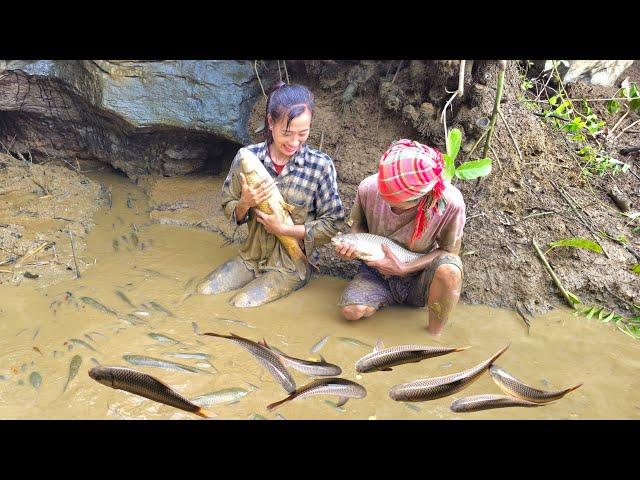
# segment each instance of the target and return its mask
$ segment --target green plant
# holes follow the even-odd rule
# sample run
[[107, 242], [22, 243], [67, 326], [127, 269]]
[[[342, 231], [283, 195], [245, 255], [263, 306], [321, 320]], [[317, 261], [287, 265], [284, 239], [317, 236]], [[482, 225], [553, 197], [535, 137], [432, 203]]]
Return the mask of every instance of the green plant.
[[635, 339], [640, 339], [640, 306], [636, 305], [632, 305], [635, 313], [635, 315], [631, 317], [624, 317], [612, 311], [607, 310], [601, 306], [586, 306], [582, 305], [582, 307], [578, 306], [574, 316], [585, 315], [587, 319], [595, 318], [604, 323], [613, 323], [619, 331]]
[[445, 169], [443, 175], [444, 180], [451, 180], [454, 176], [462, 180], [470, 180], [486, 176], [491, 172], [492, 160], [488, 157], [483, 159], [468, 161], [456, 167], [455, 162], [459, 152], [461, 144], [462, 135], [460, 129], [453, 129], [449, 131], [446, 141], [446, 152], [444, 155]]
[[550, 248], [544, 252], [546, 254], [553, 249], [559, 247], [571, 247], [589, 250], [593, 251], [597, 253], [602, 253], [602, 247], [598, 244], [590, 240], [578, 237], [573, 238], [564, 239], [549, 243]]
[[634, 83], [629, 83], [618, 90], [613, 99], [608, 101], [607, 106], [609, 113], [617, 113], [622, 108], [622, 104], [618, 101], [614, 99], [617, 98], [629, 101], [628, 105], [630, 110], [635, 110], [640, 108], [640, 93], [636, 84]]

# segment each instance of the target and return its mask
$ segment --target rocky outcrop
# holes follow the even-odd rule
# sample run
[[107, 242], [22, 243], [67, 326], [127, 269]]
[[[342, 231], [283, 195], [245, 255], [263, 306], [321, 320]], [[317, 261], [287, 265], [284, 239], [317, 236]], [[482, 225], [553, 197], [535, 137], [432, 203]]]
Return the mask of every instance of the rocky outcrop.
[[29, 150], [32, 154], [57, 157], [98, 159], [110, 163], [134, 178], [147, 173], [170, 175], [186, 174], [217, 162], [235, 145], [248, 143], [246, 124], [252, 107], [260, 91], [251, 63], [244, 61], [93, 61], [46, 61], [0, 61], [0, 141], [16, 152]]
[[[581, 81], [595, 85], [610, 86], [615, 86], [623, 73], [627, 69], [633, 64], [634, 60], [561, 60], [558, 65], [558, 70], [564, 82], [574, 82]], [[550, 71], [553, 67], [552, 60], [540, 60], [533, 62], [538, 71]]]

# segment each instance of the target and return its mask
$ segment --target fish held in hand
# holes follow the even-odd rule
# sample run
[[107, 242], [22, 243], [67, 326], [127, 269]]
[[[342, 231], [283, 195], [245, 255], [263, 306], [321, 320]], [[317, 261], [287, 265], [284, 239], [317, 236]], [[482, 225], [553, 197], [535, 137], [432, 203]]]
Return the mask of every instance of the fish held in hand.
[[385, 349], [382, 341], [378, 341], [375, 346], [372, 353], [366, 355], [356, 362], [356, 371], [360, 373], [366, 373], [376, 371], [391, 371], [393, 366], [409, 363], [416, 363], [422, 360], [468, 349], [469, 347], [444, 347], [421, 345], [402, 345], [386, 348]]
[[407, 263], [415, 260], [423, 256], [423, 254], [414, 253], [402, 247], [393, 241], [386, 237], [381, 236], [368, 233], [341, 233], [330, 239], [334, 247], [346, 245], [354, 246], [357, 258], [366, 261], [375, 261], [383, 259], [386, 256], [381, 246], [387, 245], [400, 262]]
[[544, 403], [560, 399], [570, 392], [578, 388], [583, 385], [582, 383], [563, 390], [548, 391], [537, 389], [521, 381], [514, 377], [497, 365], [492, 365], [489, 371], [492, 378], [501, 390], [507, 394], [528, 401], [538, 403]]
[[204, 418], [212, 418], [214, 414], [193, 403], [163, 382], [152, 376], [126, 367], [106, 366], [93, 367], [89, 372], [89, 376], [100, 383], [112, 388], [126, 391], [179, 409], [193, 413]]
[[488, 369], [495, 360], [506, 351], [510, 344], [503, 348], [487, 360], [467, 370], [449, 375], [417, 380], [415, 381], [393, 386], [389, 392], [390, 398], [397, 401], [415, 402], [432, 400], [448, 396], [465, 388], [478, 379], [483, 372]]

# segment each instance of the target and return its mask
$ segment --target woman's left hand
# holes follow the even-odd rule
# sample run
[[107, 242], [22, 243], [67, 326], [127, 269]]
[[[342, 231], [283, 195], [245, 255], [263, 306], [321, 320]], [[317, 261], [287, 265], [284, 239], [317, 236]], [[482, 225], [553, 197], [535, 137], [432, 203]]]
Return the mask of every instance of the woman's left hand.
[[267, 232], [274, 235], [280, 235], [284, 234], [285, 225], [279, 220], [275, 214], [270, 215], [260, 211], [254, 208], [257, 222], [262, 224]]
[[380, 260], [364, 262], [369, 266], [377, 269], [382, 275], [393, 276], [405, 276], [404, 266], [393, 253], [387, 245], [382, 245], [382, 249], [386, 256]]

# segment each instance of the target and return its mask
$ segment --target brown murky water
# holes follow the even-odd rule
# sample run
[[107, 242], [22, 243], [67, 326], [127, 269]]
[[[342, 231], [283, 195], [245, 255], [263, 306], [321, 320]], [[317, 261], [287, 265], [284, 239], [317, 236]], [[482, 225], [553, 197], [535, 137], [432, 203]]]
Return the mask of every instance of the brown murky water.
[[[533, 320], [530, 335], [515, 312], [484, 307], [459, 305], [442, 337], [434, 340], [425, 333], [426, 311], [400, 307], [389, 308], [362, 322], [348, 323], [340, 318], [336, 303], [347, 281], [328, 277], [316, 278], [305, 288], [280, 301], [255, 309], [233, 309], [226, 302], [232, 293], [216, 296], [186, 295], [185, 285], [201, 278], [236, 251], [236, 246], [224, 246], [219, 235], [198, 230], [149, 223], [146, 201], [141, 191], [125, 178], [102, 172], [91, 177], [113, 187], [113, 208], [99, 210], [82, 259], [95, 264], [77, 280], [70, 279], [44, 289], [24, 281], [20, 286], [0, 285], [0, 419], [198, 419], [191, 414], [97, 383], [86, 374], [96, 363], [129, 366], [155, 376], [190, 398], [233, 387], [253, 390], [237, 402], [209, 407], [221, 419], [277, 419], [276, 413], [287, 419], [640, 419], [640, 343], [602, 324], [559, 311]], [[393, 385], [427, 377], [455, 373], [479, 363], [511, 341], [510, 349], [496, 362], [513, 375], [540, 389], [561, 389], [583, 381], [585, 385], [555, 403], [534, 409], [510, 408], [463, 414], [452, 413], [448, 407], [455, 398], [485, 393], [501, 393], [487, 372], [468, 388], [449, 397], [410, 405], [392, 401], [387, 394]], [[194, 335], [192, 321], [202, 332], [235, 333], [256, 340], [263, 338], [287, 354], [303, 358], [319, 358], [309, 350], [324, 335], [331, 335], [319, 354], [343, 368], [343, 376], [365, 386], [368, 393], [365, 399], [351, 399], [340, 411], [325, 400], [335, 402], [337, 398], [318, 396], [291, 402], [270, 413], [265, 406], [286, 396], [285, 391], [245, 350], [223, 341]], [[353, 364], [372, 349], [343, 340], [350, 337], [372, 346], [379, 337], [389, 346], [409, 343], [472, 346], [470, 350], [397, 367], [391, 372], [356, 374]], [[128, 354], [145, 355], [194, 366], [208, 373], [186, 373], [128, 364], [121, 357]], [[131, 325], [119, 318], [137, 311], [148, 312], [148, 325]], [[173, 358], [166, 353], [204, 352], [211, 355], [210, 364], [198, 359]], [[63, 393], [73, 355], [82, 356], [81, 368]], [[120, 315], [104, 314], [79, 300], [83, 296], [93, 298]], [[161, 343], [147, 334], [160, 332], [183, 343], [176, 345]], [[43, 380], [37, 390], [28, 379], [35, 370]], [[291, 369], [298, 387], [311, 380]], [[175, 318], [150, 305], [152, 300], [174, 314]], [[130, 307], [115, 291], [122, 291], [137, 308]], [[222, 318], [246, 322], [249, 326], [227, 323]], [[132, 223], [137, 227], [138, 244], [134, 243]], [[133, 198], [133, 208], [127, 208], [127, 194]], [[69, 339], [82, 339], [92, 350]]]

